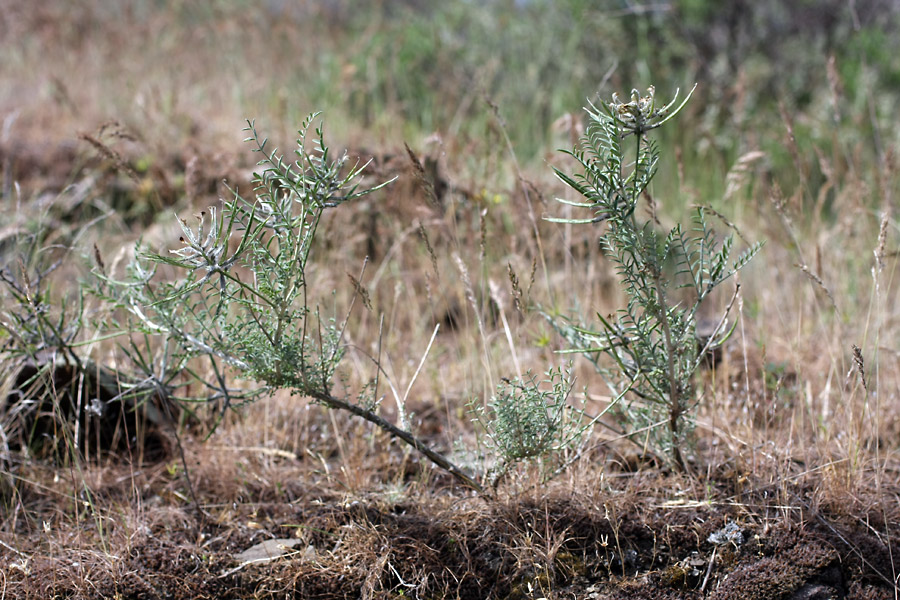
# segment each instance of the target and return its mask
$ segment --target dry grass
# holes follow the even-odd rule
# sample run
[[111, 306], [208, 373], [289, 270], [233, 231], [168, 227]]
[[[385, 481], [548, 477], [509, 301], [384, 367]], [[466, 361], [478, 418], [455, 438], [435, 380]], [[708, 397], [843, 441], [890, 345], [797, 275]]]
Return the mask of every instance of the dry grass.
[[[791, 598], [814, 585], [845, 598], [896, 598], [900, 547], [900, 388], [898, 345], [896, 200], [900, 178], [890, 139], [880, 163], [867, 161], [863, 141], [834, 138], [832, 146], [805, 152], [793, 139], [817, 115], [783, 111], [774, 129], [800, 176], [782, 192], [772, 177], [771, 156], [748, 151], [727, 168], [727, 203], [712, 203], [750, 239], [767, 239], [764, 255], [743, 275], [736, 333], [715, 369], [701, 376], [697, 437], [689, 475], [669, 472], [609, 428], [599, 427], [580, 460], [547, 485], [525, 467], [504, 480], [493, 499], [479, 498], [369, 425], [285, 394], [275, 394], [228, 416], [209, 441], [201, 424], [185, 429], [182, 441], [200, 513], [195, 512], [177, 452], [153, 463], [122, 452], [60, 465], [3, 448], [0, 525], [0, 598], [346, 598], [698, 598]], [[481, 145], [434, 137], [403, 147], [403, 128], [360, 127], [336, 111], [326, 113], [329, 137], [373, 160], [372, 179], [401, 175], [397, 183], [376, 198], [328, 217], [308, 284], [340, 316], [362, 285], [372, 306], [353, 308], [342, 385], [353, 394], [375, 374], [372, 356], [383, 366], [381, 415], [396, 421], [404, 409], [418, 435], [442, 452], [481, 447], [465, 403], [488, 398], [501, 378], [560, 364], [561, 343], [528, 303], [583, 313], [610, 312], [621, 303], [613, 272], [596, 245], [597, 232], [545, 223], [539, 217], [564, 211], [550, 199], [564, 192], [546, 167], [516, 164], [504, 144], [500, 120]], [[229, 14], [198, 34], [164, 11], [117, 22], [101, 8], [30, 7], [8, 1], [0, 21], [6, 65], [0, 78], [4, 175], [2, 261], [38, 220], [50, 227], [44, 245], [77, 246], [55, 278], [55, 294], [80, 273], [77, 254], [91, 255], [95, 243], [107, 269], [120, 268], [136, 235], [163, 248], [178, 240], [170, 212], [198, 210], [217, 199], [222, 177], [245, 188], [252, 156], [239, 147], [240, 119], [250, 114], [280, 142], [311, 106], [268, 89], [273, 79], [307, 56], [285, 56], [255, 42], [267, 26], [279, 44], [300, 44], [289, 29]], [[711, 202], [697, 190], [705, 164], [680, 164], [671, 192], [658, 186], [656, 201]], [[273, 562], [242, 564], [232, 556], [266, 539], [300, 538], [292, 552]], [[576, 361], [577, 389], [586, 388], [589, 413], [604, 409], [606, 388], [588, 364]], [[731, 521], [741, 526], [745, 544], [714, 546], [707, 538]], [[115, 366], [112, 346], [100, 343], [89, 350], [96, 362]], [[823, 80], [841, 102], [833, 68]], [[678, 218], [677, 208], [664, 206], [662, 220]], [[438, 334], [417, 373], [436, 326]]]

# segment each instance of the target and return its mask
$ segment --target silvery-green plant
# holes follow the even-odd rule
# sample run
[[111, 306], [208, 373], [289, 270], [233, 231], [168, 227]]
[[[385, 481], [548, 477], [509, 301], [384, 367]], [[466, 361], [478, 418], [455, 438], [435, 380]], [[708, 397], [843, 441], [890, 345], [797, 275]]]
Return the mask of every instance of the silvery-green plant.
[[[365, 166], [346, 167], [347, 155], [332, 159], [319, 126], [312, 136], [310, 130], [315, 114], [308, 118], [299, 132], [297, 161], [288, 162], [259, 137], [252, 122], [248, 122], [249, 141], [262, 156], [262, 171], [254, 174], [255, 199], [247, 200], [236, 192], [221, 210], [214, 206], [196, 216], [193, 224], [179, 217], [181, 247], [161, 254], [140, 247], [124, 281], [118, 281], [98, 272], [101, 294], [131, 317], [126, 330], [132, 329], [165, 341], [161, 348], [170, 348], [168, 362], [178, 367], [167, 371], [183, 372], [191, 359], [206, 358], [220, 380], [207, 387], [227, 403], [232, 397], [221, 376], [228, 367], [247, 380], [265, 384], [265, 389], [290, 388], [304, 394], [311, 390], [330, 391], [332, 377], [343, 352], [340, 342], [343, 324], [320, 318], [318, 309], [310, 306], [307, 282], [307, 267], [320, 222], [325, 211], [374, 192], [386, 184], [360, 190], [358, 181]], [[172, 280], [156, 277], [157, 265], [171, 266], [177, 275]], [[144, 364], [155, 362], [143, 353], [143, 349], [131, 348]]]
[[569, 372], [558, 368], [547, 371], [545, 380], [541, 382], [530, 372], [521, 377], [503, 380], [487, 405], [479, 406], [474, 403], [472, 411], [475, 419], [483, 428], [487, 436], [486, 447], [498, 461], [490, 474], [495, 484], [516, 464], [524, 462], [538, 463], [547, 474], [559, 468], [565, 451], [575, 449], [593, 423], [584, 424], [584, 413], [569, 404], [568, 400], [573, 386]]
[[[193, 224], [179, 217], [181, 247], [163, 254], [140, 248], [123, 282], [98, 271], [97, 294], [127, 315], [127, 322], [114, 324], [121, 331], [143, 335], [129, 335], [124, 349], [152, 382], [176, 400], [178, 388], [200, 388], [202, 394], [181, 400], [217, 400], [223, 409], [281, 388], [311, 398], [329, 408], [346, 410], [373, 423], [407, 443], [470, 487], [483, 492], [482, 486], [410, 433], [376, 415], [377, 402], [363, 394], [358, 400], [333, 395], [332, 389], [334, 373], [344, 354], [342, 339], [347, 322], [323, 317], [311, 297], [307, 278], [314, 243], [325, 212], [384, 188], [390, 181], [371, 187], [359, 187], [364, 165], [347, 166], [347, 154], [334, 158], [325, 143], [321, 126], [310, 132], [315, 113], [300, 128], [295, 161], [288, 162], [260, 138], [252, 122], [248, 122], [249, 141], [262, 156], [262, 171], [254, 174], [255, 198], [248, 200], [235, 191], [223, 209], [211, 208], [197, 216]], [[177, 272], [174, 279], [157, 278], [156, 271], [161, 264]], [[228, 376], [234, 375], [252, 384], [238, 388], [228, 385]]]
[[706, 353], [723, 343], [734, 329], [727, 326], [728, 305], [710, 337], [699, 345], [696, 331], [698, 310], [714, 289], [744, 267], [762, 246], [756, 243], [732, 261], [733, 235], [719, 241], [707, 222], [705, 208], [694, 211], [690, 232], [677, 225], [666, 233], [658, 231], [654, 203], [650, 203], [650, 215], [639, 220], [637, 208], [657, 170], [660, 148], [647, 134], [677, 116], [694, 92], [677, 105], [678, 92], [670, 103], [658, 107], [653, 86], [643, 95], [635, 89], [625, 103], [614, 94], [611, 101], [587, 107], [589, 124], [578, 148], [565, 152], [575, 160], [580, 171], [572, 175], [554, 167], [557, 177], [585, 199], [577, 202], [559, 200], [593, 214], [583, 219], [549, 219], [559, 223], [606, 224], [601, 243], [607, 257], [614, 262], [628, 301], [615, 315], [596, 315], [600, 325], [595, 327], [544, 313], [571, 346], [570, 352], [581, 353], [588, 357], [604, 377], [620, 407], [630, 436], [668, 458], [676, 467], [685, 468], [684, 447], [692, 430], [696, 401], [693, 378]]

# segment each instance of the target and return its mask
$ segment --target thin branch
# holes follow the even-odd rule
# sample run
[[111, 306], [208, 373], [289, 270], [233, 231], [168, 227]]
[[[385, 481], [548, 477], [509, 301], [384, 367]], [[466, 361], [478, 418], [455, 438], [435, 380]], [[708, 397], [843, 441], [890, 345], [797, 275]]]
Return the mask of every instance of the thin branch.
[[345, 410], [372, 423], [388, 433], [392, 436], [401, 440], [415, 449], [436, 465], [447, 472], [468, 487], [474, 490], [483, 496], [490, 496], [489, 492], [480, 484], [453, 463], [440, 454], [432, 450], [423, 442], [410, 433], [399, 428], [388, 421], [368, 410], [319, 390], [305, 390], [306, 395], [323, 403], [328, 407]]

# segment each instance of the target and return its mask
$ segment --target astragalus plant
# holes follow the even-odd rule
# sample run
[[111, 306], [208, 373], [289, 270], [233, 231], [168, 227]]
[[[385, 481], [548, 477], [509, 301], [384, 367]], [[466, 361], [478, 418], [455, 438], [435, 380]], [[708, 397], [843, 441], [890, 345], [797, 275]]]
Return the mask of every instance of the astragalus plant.
[[[347, 321], [321, 315], [310, 287], [308, 277], [313, 248], [325, 212], [379, 190], [390, 182], [370, 187], [359, 187], [364, 165], [347, 165], [347, 154], [333, 158], [324, 141], [321, 126], [311, 131], [314, 113], [302, 125], [293, 163], [269, 149], [250, 121], [247, 140], [262, 157], [261, 170], [254, 175], [255, 197], [248, 200], [235, 191], [222, 210], [211, 208], [191, 221], [179, 218], [181, 247], [163, 254], [140, 249], [123, 282], [99, 272], [98, 293], [124, 313], [128, 321], [116, 324], [120, 331], [144, 334], [137, 339], [148, 341], [135, 345], [133, 334], [124, 348], [148, 376], [171, 393], [178, 387], [202, 392], [184, 400], [216, 400], [223, 409], [279, 389], [310, 398], [329, 408], [346, 410], [371, 422], [408, 443], [469, 486], [481, 490], [479, 485], [412, 435], [376, 414], [377, 402], [364, 393], [352, 398], [333, 393], [333, 378], [344, 353], [342, 338]], [[176, 272], [175, 278], [162, 278], [155, 273], [160, 264]], [[249, 383], [239, 387], [228, 382], [235, 377]]]
[[744, 267], [762, 246], [756, 243], [732, 261], [733, 235], [720, 240], [707, 223], [707, 208], [696, 208], [688, 231], [678, 224], [666, 233], [659, 230], [654, 201], [650, 199], [647, 210], [638, 210], [638, 203], [646, 196], [660, 159], [660, 148], [647, 134], [670, 120], [685, 106], [693, 91], [677, 106], [677, 96], [666, 106], [657, 106], [653, 87], [643, 96], [636, 89], [625, 103], [614, 94], [612, 101], [588, 106], [589, 124], [578, 148], [567, 153], [577, 162], [578, 172], [572, 175], [555, 168], [556, 176], [585, 199], [577, 202], [559, 200], [591, 213], [583, 219], [550, 219], [557, 222], [586, 224], [605, 228], [601, 240], [605, 256], [614, 263], [628, 303], [614, 315], [597, 314], [598, 327], [547, 315], [571, 346], [570, 352], [582, 353], [594, 363], [607, 382], [632, 439], [669, 458], [676, 467], [685, 468], [684, 448], [692, 429], [696, 400], [693, 379], [707, 352], [724, 342], [734, 329], [727, 327], [729, 302], [710, 337], [698, 343], [697, 328], [698, 310], [714, 289]]
[[492, 483], [495, 487], [506, 473], [518, 463], [533, 463], [538, 465], [545, 478], [549, 478], [566, 466], [566, 451], [577, 454], [578, 447], [593, 424], [585, 419], [584, 411], [570, 405], [568, 401], [573, 387], [571, 374], [568, 369], [557, 368], [548, 370], [545, 381], [539, 381], [531, 372], [511, 380], [505, 377], [486, 406], [472, 402], [473, 419], [485, 430], [485, 447], [497, 462], [490, 470]]
[[[140, 247], [124, 282], [101, 274], [101, 291], [129, 316], [128, 327], [163, 340], [183, 366], [185, 359], [205, 358], [219, 375], [230, 369], [241, 378], [263, 384], [266, 389], [289, 388], [303, 394], [311, 390], [330, 391], [335, 366], [341, 360], [340, 327], [332, 320], [320, 318], [318, 310], [310, 304], [306, 275], [314, 239], [325, 211], [373, 192], [383, 186], [359, 190], [356, 183], [362, 168], [344, 169], [346, 156], [333, 160], [323, 141], [321, 128], [311, 145], [307, 139], [313, 115], [302, 126], [295, 163], [287, 162], [260, 139], [252, 123], [248, 123], [249, 141], [262, 156], [263, 171], [254, 174], [255, 198], [247, 200], [235, 191], [221, 209], [212, 207], [189, 220], [178, 217], [181, 247], [159, 253]], [[231, 393], [222, 381], [208, 386], [227, 401]], [[175, 274], [174, 278], [157, 277], [157, 265], [168, 265]]]

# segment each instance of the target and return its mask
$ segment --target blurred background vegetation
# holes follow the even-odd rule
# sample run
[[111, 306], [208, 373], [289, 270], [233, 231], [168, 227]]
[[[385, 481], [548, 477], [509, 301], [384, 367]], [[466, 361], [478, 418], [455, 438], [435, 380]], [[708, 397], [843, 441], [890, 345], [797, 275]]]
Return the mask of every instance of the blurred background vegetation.
[[678, 134], [688, 164], [695, 158], [709, 165], [727, 166], [748, 147], [772, 152], [775, 169], [790, 172], [794, 166], [783, 145], [779, 102], [789, 114], [799, 114], [795, 134], [805, 152], [828, 143], [836, 133], [883, 159], [900, 84], [900, 62], [896, 58], [899, 4], [891, 0], [740, 0], [724, 3], [708, 0], [653, 1], [517, 0], [424, 2], [420, 0], [386, 0], [362, 3], [346, 0], [244, 2], [233, 0], [212, 3], [96, 0], [79, 4], [7, 2], [0, 20], [5, 86], [0, 98], [5, 113], [21, 110], [20, 121], [50, 119], [57, 112], [112, 118], [158, 130], [160, 140], [194, 137], [197, 128], [236, 131], [245, 116], [292, 130], [312, 109], [326, 109], [334, 131], [347, 136], [361, 132], [391, 142], [421, 139], [435, 131], [462, 147], [497, 144], [496, 122], [484, 101], [487, 97], [498, 106], [520, 160], [536, 160], [566, 140], [554, 138], [552, 125], [568, 113], [579, 119], [584, 100], [653, 84], [664, 94], [699, 83], [698, 95]]

